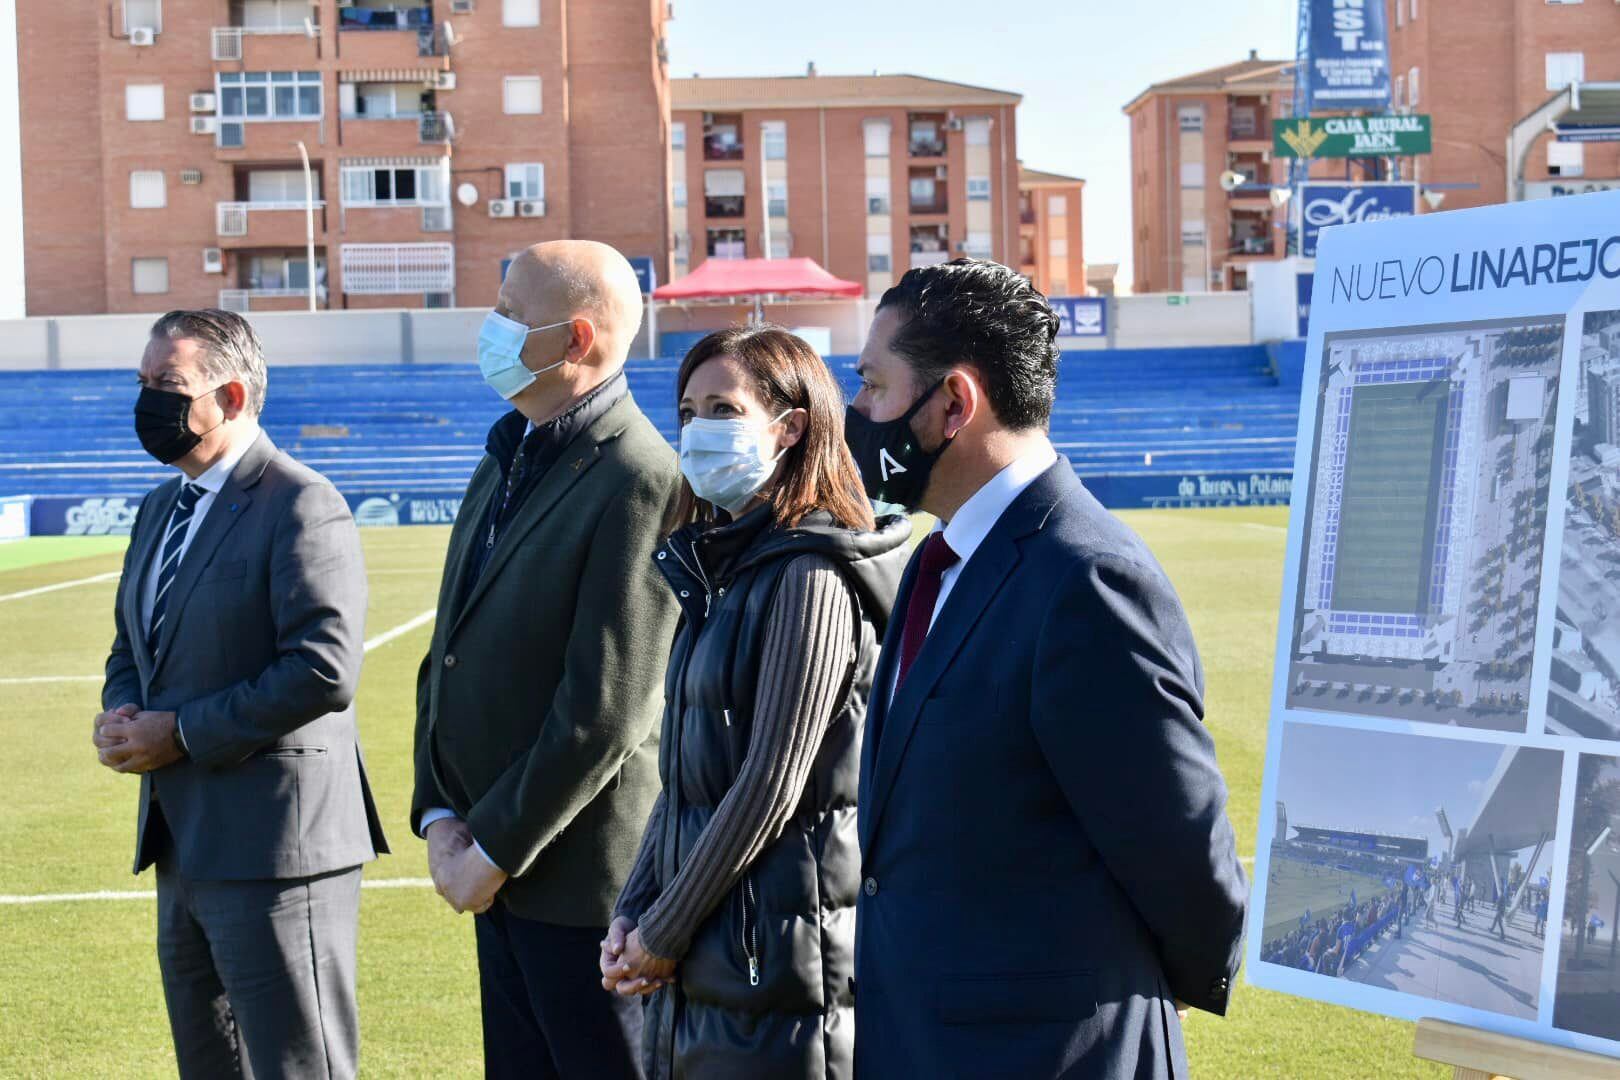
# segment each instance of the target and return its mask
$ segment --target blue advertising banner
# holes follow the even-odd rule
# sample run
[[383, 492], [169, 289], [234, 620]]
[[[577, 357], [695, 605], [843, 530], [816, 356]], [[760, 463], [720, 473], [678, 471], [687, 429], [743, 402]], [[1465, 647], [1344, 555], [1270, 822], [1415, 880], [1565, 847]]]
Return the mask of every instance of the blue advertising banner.
[[1340, 109], [1387, 109], [1392, 101], [1384, 0], [1312, 0], [1310, 12], [1308, 99], [1311, 108]]
[[646, 256], [633, 256], [628, 259], [635, 273], [643, 295], [650, 295], [658, 285], [655, 265], [652, 257]]
[[1314, 273], [1298, 273], [1296, 279], [1297, 336], [1302, 339], [1307, 336], [1311, 297], [1314, 279]]
[[1300, 254], [1311, 259], [1316, 255], [1318, 238], [1322, 229], [1334, 226], [1413, 216], [1416, 212], [1417, 186], [1413, 183], [1384, 183], [1314, 182], [1303, 185], [1300, 192]]
[[1107, 337], [1107, 299], [1103, 297], [1052, 297], [1047, 300], [1060, 318], [1059, 336]]

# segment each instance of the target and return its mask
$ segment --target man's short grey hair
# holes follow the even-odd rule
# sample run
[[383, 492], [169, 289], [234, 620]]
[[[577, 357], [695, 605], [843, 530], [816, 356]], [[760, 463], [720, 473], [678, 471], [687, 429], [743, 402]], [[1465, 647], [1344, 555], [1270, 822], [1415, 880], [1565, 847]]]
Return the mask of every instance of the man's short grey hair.
[[267, 373], [261, 342], [247, 320], [237, 313], [218, 309], [172, 310], [159, 318], [151, 329], [151, 337], [173, 340], [189, 338], [201, 343], [204, 372], [213, 382], [240, 381], [246, 388], [246, 411], [255, 418], [262, 413], [267, 393]]

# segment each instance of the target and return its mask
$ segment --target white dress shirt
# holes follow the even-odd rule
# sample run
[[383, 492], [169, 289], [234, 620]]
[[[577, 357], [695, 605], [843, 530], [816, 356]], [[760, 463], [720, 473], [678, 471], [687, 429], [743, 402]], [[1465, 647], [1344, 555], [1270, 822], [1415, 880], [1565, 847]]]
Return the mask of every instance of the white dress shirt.
[[[223, 487], [237, 466], [260, 434], [257, 424], [250, 424], [224, 456], [195, 480], [184, 480], [202, 489], [187, 526], [177, 558], [177, 567], [183, 563], [192, 541]], [[147, 634], [156, 600], [165, 544], [160, 541], [153, 549], [152, 560], [146, 573], [141, 595], [141, 635]], [[176, 725], [181, 745], [186, 745], [177, 714]], [[165, 520], [160, 527], [160, 538], [167, 535], [169, 522]]]
[[[940, 589], [930, 618], [930, 629], [942, 611], [956, 581], [1006, 510], [1026, 489], [1059, 459], [1050, 443], [1043, 442], [1041, 446], [1007, 465], [965, 501], [949, 522], [936, 522], [933, 532], [943, 532], [946, 542], [959, 559], [942, 573]], [[891, 699], [897, 684], [891, 684]]]

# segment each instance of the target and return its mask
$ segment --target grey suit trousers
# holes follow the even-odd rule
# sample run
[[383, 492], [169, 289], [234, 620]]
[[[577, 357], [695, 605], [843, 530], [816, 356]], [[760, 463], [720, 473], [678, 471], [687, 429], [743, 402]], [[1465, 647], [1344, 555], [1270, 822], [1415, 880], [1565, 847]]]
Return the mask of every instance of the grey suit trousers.
[[173, 1040], [181, 1078], [347, 1078], [356, 1075], [359, 1035], [355, 990], [356, 941], [361, 875], [359, 866], [308, 877], [241, 881], [196, 881], [181, 875], [169, 850], [157, 863], [157, 946]]

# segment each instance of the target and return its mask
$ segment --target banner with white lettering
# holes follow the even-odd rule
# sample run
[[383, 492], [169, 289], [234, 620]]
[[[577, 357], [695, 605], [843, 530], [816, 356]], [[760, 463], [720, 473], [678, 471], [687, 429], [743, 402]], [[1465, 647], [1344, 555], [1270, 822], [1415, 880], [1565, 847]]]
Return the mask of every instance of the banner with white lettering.
[[1352, 183], [1344, 182], [1313, 182], [1302, 185], [1299, 198], [1300, 254], [1308, 258], [1316, 256], [1318, 237], [1322, 230], [1329, 227], [1411, 216], [1417, 212], [1417, 187], [1415, 183], [1385, 182]]
[[1314, 268], [1256, 854], [1245, 969], [1255, 985], [1409, 1020], [1428, 1017], [1620, 1058], [1620, 573], [1620, 191], [1416, 216], [1381, 216], [1322, 232]]
[[1391, 90], [1384, 0], [1310, 0], [1308, 98], [1310, 109], [1386, 109], [1390, 104]]

